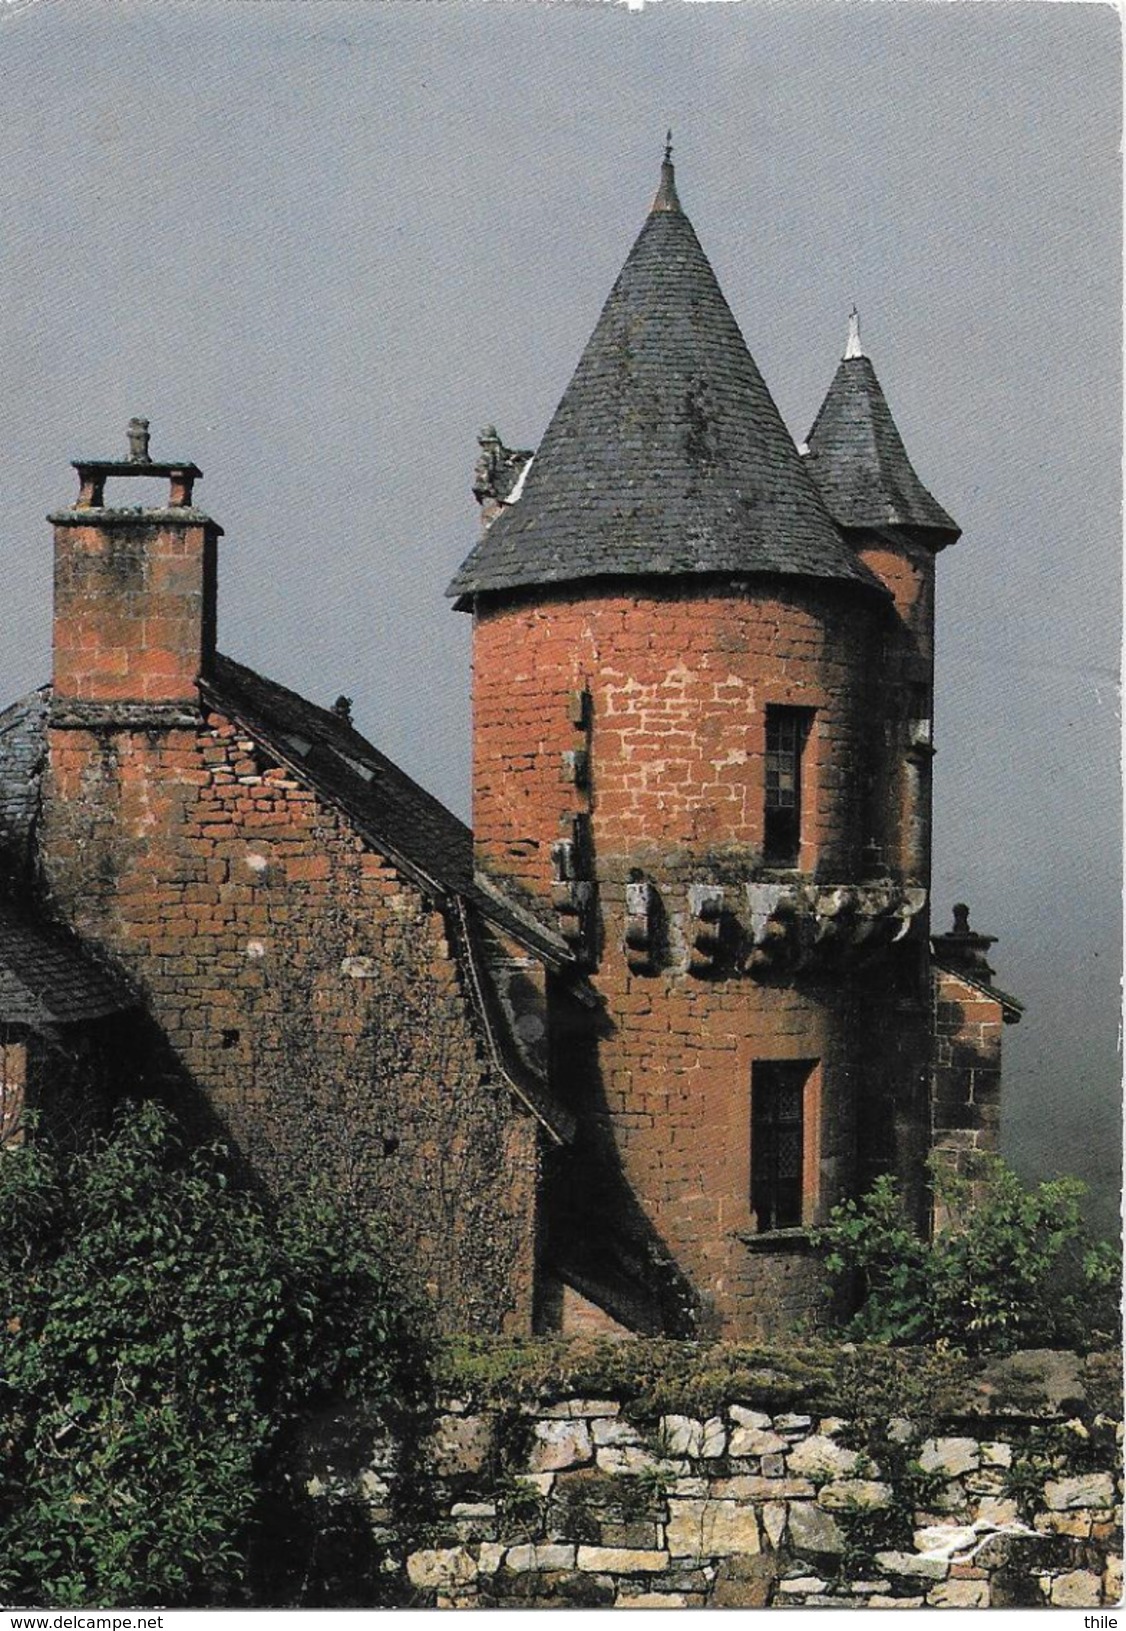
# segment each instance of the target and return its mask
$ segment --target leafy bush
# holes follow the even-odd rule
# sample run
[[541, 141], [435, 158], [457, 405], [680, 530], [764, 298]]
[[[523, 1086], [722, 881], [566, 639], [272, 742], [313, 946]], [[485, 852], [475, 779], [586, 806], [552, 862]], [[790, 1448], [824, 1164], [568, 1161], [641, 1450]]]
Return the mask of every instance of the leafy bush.
[[843, 1327], [846, 1335], [860, 1340], [898, 1344], [940, 1342], [968, 1353], [1054, 1345], [1080, 1347], [1116, 1342], [1120, 1261], [1109, 1243], [1091, 1243], [1086, 1237], [1079, 1206], [1086, 1186], [1067, 1176], [1028, 1189], [997, 1156], [979, 1156], [971, 1174], [962, 1176], [934, 1167], [935, 1191], [951, 1221], [928, 1243], [913, 1226], [894, 1178], [881, 1177], [863, 1200], [838, 1206], [818, 1238], [831, 1274], [852, 1284], [856, 1311]]
[[[199, 1605], [272, 1600], [271, 1559], [286, 1548], [283, 1522], [274, 1548], [261, 1544], [262, 1515], [284, 1510], [309, 1545], [309, 1499], [284, 1483], [287, 1438], [303, 1412], [329, 1401], [361, 1397], [378, 1405], [404, 1389], [405, 1324], [380, 1266], [379, 1250], [362, 1218], [343, 1214], [315, 1188], [276, 1207], [238, 1186], [221, 1146], [191, 1147], [167, 1113], [150, 1104], [123, 1110], [111, 1134], [83, 1153], [65, 1155], [33, 1140], [0, 1159], [0, 1590], [5, 1601], [53, 1605]], [[247, 1574], [252, 1552], [258, 1578]]]

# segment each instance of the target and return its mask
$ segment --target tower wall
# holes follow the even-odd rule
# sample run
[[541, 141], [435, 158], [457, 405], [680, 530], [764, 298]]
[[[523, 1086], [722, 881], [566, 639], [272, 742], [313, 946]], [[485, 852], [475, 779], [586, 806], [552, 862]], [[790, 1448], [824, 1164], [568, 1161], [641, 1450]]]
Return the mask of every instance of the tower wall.
[[688, 880], [703, 868], [730, 862], [745, 871], [763, 866], [765, 711], [773, 705], [814, 711], [804, 752], [800, 872], [836, 880], [857, 877], [870, 827], [868, 789], [879, 745], [872, 732], [872, 654], [883, 618], [868, 599], [813, 583], [789, 582], [751, 591], [676, 582], [665, 589], [576, 593], [480, 607], [475, 617], [473, 819], [478, 864], [539, 897], [551, 897], [551, 849], [575, 813], [589, 814], [599, 880], [624, 879], [632, 866], [647, 866]]
[[[791, 1063], [802, 1077], [800, 1230], [823, 1221], [832, 1205], [854, 1191], [866, 1076], [875, 1053], [871, 1022], [885, 999], [847, 965], [794, 978], [759, 977], [750, 952], [762, 917], [793, 884], [862, 886], [878, 814], [872, 789], [889, 782], [878, 654], [889, 635], [889, 613], [874, 599], [807, 580], [737, 586], [688, 583], [582, 590], [479, 606], [474, 624], [474, 824], [478, 863], [544, 906], [558, 906], [573, 884], [594, 885], [583, 944], [600, 1012], [555, 1005], [553, 1078], [577, 1116], [582, 1142], [549, 1197], [548, 1237], [560, 1261], [587, 1253], [589, 1276], [578, 1289], [598, 1293], [597, 1234], [616, 1241], [637, 1284], [649, 1277], [653, 1293], [611, 1310], [633, 1325], [762, 1337], [813, 1319], [824, 1306], [816, 1266], [795, 1229], [764, 1231], [753, 1205], [752, 1083], [757, 1066]], [[800, 844], [794, 867], [764, 861], [766, 718], [772, 707], [810, 710], [801, 766]], [[919, 1007], [909, 1047], [926, 1052], [926, 1005]], [[913, 1071], [906, 1118], [927, 1117]], [[562, 868], [558, 845], [580, 833]], [[881, 1088], [879, 1116], [895, 1120]], [[705, 895], [718, 916], [700, 916]]]

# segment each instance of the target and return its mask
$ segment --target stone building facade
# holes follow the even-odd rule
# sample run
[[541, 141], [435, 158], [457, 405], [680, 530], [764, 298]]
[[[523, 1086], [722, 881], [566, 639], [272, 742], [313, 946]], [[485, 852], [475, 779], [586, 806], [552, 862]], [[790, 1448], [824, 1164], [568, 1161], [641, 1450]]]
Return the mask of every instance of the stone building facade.
[[[77, 461], [79, 501], [56, 513], [53, 684], [0, 715], [0, 853], [5, 892], [129, 1013], [131, 1078], [221, 1127], [266, 1178], [322, 1169], [347, 1198], [384, 1216], [396, 1247], [451, 1329], [487, 1331], [617, 1324], [633, 1330], [768, 1336], [815, 1318], [821, 1294], [807, 1233], [880, 1169], [897, 1171], [926, 1227], [925, 1155], [938, 1142], [954, 1160], [997, 1143], [1000, 1026], [1020, 1008], [993, 987], [982, 938], [960, 917], [952, 934], [929, 941], [931, 708], [935, 558], [959, 530], [917, 479], [855, 333], [801, 456], [790, 440], [678, 199], [668, 157], [655, 204], [535, 457], [483, 432], [473, 487], [485, 525], [450, 591], [475, 620], [472, 833], [353, 729], [346, 700], [320, 708], [215, 650], [221, 529], [193, 503], [196, 466], [150, 458], [146, 422], [133, 422], [127, 459]], [[135, 476], [168, 480], [167, 502], [141, 510], [120, 501]], [[25, 1034], [0, 977], [0, 1042]]]

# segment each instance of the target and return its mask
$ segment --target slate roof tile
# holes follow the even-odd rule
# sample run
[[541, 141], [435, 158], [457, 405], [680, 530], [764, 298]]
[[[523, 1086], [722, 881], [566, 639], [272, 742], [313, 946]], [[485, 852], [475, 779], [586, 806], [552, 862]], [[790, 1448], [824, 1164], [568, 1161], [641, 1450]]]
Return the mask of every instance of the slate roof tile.
[[447, 592], [463, 605], [475, 594], [595, 578], [721, 573], [807, 575], [884, 592], [836, 528], [805, 469], [673, 188], [671, 163], [666, 162], [658, 200], [640, 232], [529, 469], [521, 500], [500, 514], [459, 570]]
[[60, 1026], [102, 1017], [134, 1007], [136, 999], [124, 983], [90, 958], [74, 940], [11, 904], [0, 902], [0, 1024], [26, 1026], [36, 1031], [50, 1031]]
[[935, 547], [954, 542], [961, 533], [957, 525], [923, 485], [912, 466], [870, 359], [860, 354], [841, 361], [808, 438], [808, 451], [804, 462], [835, 520], [843, 527], [871, 529], [906, 525], [932, 534]]

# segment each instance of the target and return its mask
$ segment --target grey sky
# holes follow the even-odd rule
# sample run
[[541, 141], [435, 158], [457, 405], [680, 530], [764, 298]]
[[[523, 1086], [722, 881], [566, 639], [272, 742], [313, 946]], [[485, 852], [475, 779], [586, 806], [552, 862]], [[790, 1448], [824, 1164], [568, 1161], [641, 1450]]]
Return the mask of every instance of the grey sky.
[[0, 701], [49, 675], [50, 540], [44, 512], [75, 494], [70, 457], [119, 451], [131, 413], [151, 417], [155, 456], [192, 456], [206, 472], [197, 496], [224, 527], [219, 632], [223, 649], [322, 702], [349, 691], [361, 729], [461, 814], [468, 815], [468, 619], [449, 610], [442, 591], [476, 534], [469, 483], [478, 426], [492, 419], [513, 445], [538, 442], [656, 188], [664, 128], [674, 126], [680, 195], [791, 432], [803, 440], [841, 353], [850, 304], [860, 305], [865, 340], [919, 473], [965, 531], [940, 563], [936, 791], [936, 925], [965, 897], [975, 926], [998, 935], [998, 981], [1029, 1005], [1023, 1024], [1007, 1033], [1006, 1148], [1028, 1174], [1076, 1170], [1097, 1184], [1108, 1223], [1118, 1164], [1119, 787], [1117, 706], [1121, 442], [1119, 18], [1110, 7], [1061, 4], [662, 4], [646, 6], [423, 3], [11, 0], [0, 6], [0, 119], [4, 172], [0, 355], [5, 396], [0, 456]]

